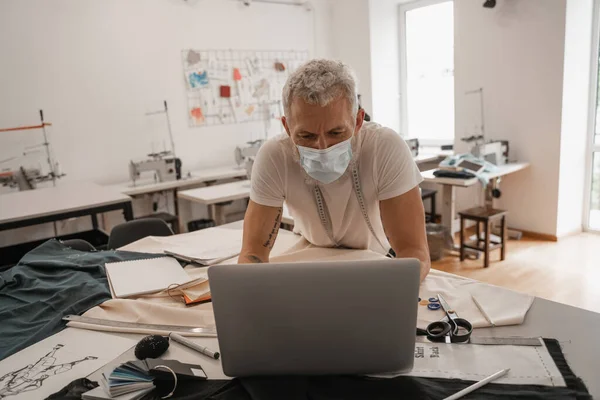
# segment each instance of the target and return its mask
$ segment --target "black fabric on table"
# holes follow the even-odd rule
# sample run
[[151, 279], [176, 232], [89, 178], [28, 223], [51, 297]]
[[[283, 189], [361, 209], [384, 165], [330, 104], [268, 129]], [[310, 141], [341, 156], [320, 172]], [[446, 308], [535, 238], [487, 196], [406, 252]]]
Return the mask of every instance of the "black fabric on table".
[[[189, 381], [180, 383], [172, 399], [187, 400], [351, 400], [379, 400], [424, 399], [438, 400], [451, 395], [469, 386], [475, 382], [456, 379], [401, 377], [390, 379], [381, 379], [347, 376], [323, 376], [319, 377], [277, 377], [243, 378], [228, 380]], [[575, 376], [566, 361], [558, 342], [553, 339], [545, 339], [549, 352], [565, 380], [567, 387], [556, 387], [537, 385], [519, 385], [491, 383], [468, 395], [465, 399], [506, 399], [529, 400], [549, 400], [570, 399], [585, 400], [592, 399], [581, 379]], [[143, 400], [156, 400], [160, 398], [153, 392], [145, 396]]]

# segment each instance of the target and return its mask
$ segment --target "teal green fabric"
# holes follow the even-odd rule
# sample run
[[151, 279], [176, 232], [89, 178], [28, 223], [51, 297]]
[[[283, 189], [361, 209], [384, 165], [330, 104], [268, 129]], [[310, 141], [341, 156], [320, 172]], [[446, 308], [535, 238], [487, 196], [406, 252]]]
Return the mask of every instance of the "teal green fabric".
[[61, 317], [70, 314], [79, 314], [111, 298], [104, 267], [104, 263], [157, 257], [161, 255], [118, 251], [80, 252], [65, 246], [53, 238], [39, 246], [25, 255], [18, 264], [0, 274], [0, 360], [61, 330], [66, 326]]

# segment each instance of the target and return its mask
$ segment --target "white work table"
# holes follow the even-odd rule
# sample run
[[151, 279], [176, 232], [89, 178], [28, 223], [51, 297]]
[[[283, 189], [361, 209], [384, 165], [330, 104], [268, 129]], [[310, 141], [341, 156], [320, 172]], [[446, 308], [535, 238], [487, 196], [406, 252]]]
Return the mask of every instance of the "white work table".
[[4, 230], [55, 221], [79, 216], [90, 215], [94, 218], [95, 214], [113, 210], [122, 209], [126, 220], [132, 219], [131, 198], [112, 188], [102, 186], [88, 182], [60, 182], [56, 187], [42, 188], [33, 190], [10, 193], [0, 196], [0, 230]]
[[[536, 297], [524, 323], [520, 325], [491, 328], [480, 328], [473, 331], [473, 337], [539, 337], [555, 339], [559, 341], [567, 362], [575, 374], [583, 380], [589, 392], [593, 398], [598, 398], [600, 394], [600, 380], [596, 378], [600, 367], [600, 347], [594, 345], [597, 335], [600, 330], [600, 314], [574, 307]], [[201, 364], [209, 379], [231, 379], [223, 373], [221, 361], [198, 355], [192, 350], [187, 350], [178, 345], [179, 361], [191, 363], [196, 362]], [[213, 350], [219, 350], [218, 338], [193, 338], [192, 341]], [[118, 358], [117, 364], [135, 359], [134, 350], [131, 349]], [[130, 334], [138, 340], [146, 335]], [[95, 373], [90, 378], [99, 380], [99, 374]], [[125, 335], [123, 334], [105, 333], [109, 335]]]
[[209, 206], [209, 217], [214, 220], [217, 225], [224, 224], [224, 218], [221, 211], [223, 204], [231, 201], [249, 198], [250, 194], [250, 180], [240, 181], [188, 190], [177, 192], [177, 198]]
[[[128, 221], [133, 219], [131, 198], [114, 189], [102, 186], [89, 182], [67, 182], [59, 181], [56, 187], [39, 188], [32, 190], [9, 193], [0, 196], [0, 231], [13, 229], [85, 216], [90, 216], [93, 230], [63, 236], [59, 236], [55, 225], [54, 236], [62, 239], [83, 238], [95, 244], [100, 244], [107, 239], [106, 233], [98, 229], [98, 214], [116, 210], [122, 210], [124, 219]], [[37, 239], [26, 243], [19, 243], [0, 248], [1, 260], [0, 265], [8, 265], [16, 263], [23, 255], [46, 240]]]
[[158, 192], [175, 190], [199, 185], [219, 180], [238, 178], [244, 178], [247, 174], [245, 168], [232, 167], [219, 167], [194, 171], [189, 172], [191, 176], [183, 176], [182, 179], [164, 182], [155, 182], [150, 179], [138, 180], [135, 185], [130, 181], [110, 186], [120, 191], [124, 194], [131, 196], [136, 196]]
[[[525, 337], [541, 337], [555, 339], [559, 341], [567, 361], [575, 374], [582, 378], [592, 396], [596, 397], [600, 396], [600, 382], [597, 378], [597, 373], [600, 369], [600, 347], [594, 345], [597, 334], [600, 330], [600, 314], [539, 298], [535, 298], [523, 324], [519, 325], [490, 328], [480, 328], [473, 331], [473, 337], [506, 337], [510, 336]], [[192, 362], [196, 360], [200, 363], [210, 379], [228, 379], [223, 373], [220, 360], [213, 360], [207, 357], [199, 356], [190, 349], [188, 353], [189, 360], [182, 359], [181, 362]], [[193, 338], [193, 341], [213, 349], [219, 349], [217, 338]], [[275, 246], [280, 245], [279, 241], [292, 243], [296, 241], [289, 231], [281, 230]], [[243, 227], [242, 221], [225, 225], [219, 228], [239, 230]], [[123, 362], [132, 359], [133, 349], [119, 358]], [[138, 339], [145, 335], [136, 335]], [[136, 250], [132, 247], [127, 250]]]
[[181, 191], [178, 194], [178, 198], [206, 205], [210, 205], [241, 199], [248, 198], [250, 194], [250, 181], [247, 180], [240, 181], [200, 188]]
[[246, 178], [247, 174], [246, 169], [242, 167], [231, 166], [225, 167], [218, 167], [192, 171], [187, 175], [183, 176], [182, 179], [163, 182], [155, 182], [151, 179], [138, 180], [135, 185], [130, 181], [108, 186], [120, 191], [122, 193], [133, 197], [162, 192], [171, 191], [174, 193], [174, 213], [179, 218], [179, 205], [177, 199], [179, 190], [204, 185], [211, 185], [216, 181], [229, 179]]
[[[561, 346], [567, 362], [576, 375], [583, 380], [592, 396], [596, 397], [600, 396], [600, 380], [596, 379], [600, 367], [600, 347], [595, 345], [596, 336], [600, 329], [600, 314], [539, 298], [535, 298], [523, 324], [519, 325], [490, 328], [480, 328], [473, 331], [473, 337], [506, 337], [510, 336], [525, 337], [540, 337], [557, 339]], [[172, 345], [164, 357], [168, 359], [176, 359], [182, 362], [193, 363], [199, 363], [206, 373], [209, 379], [228, 379], [223, 373], [221, 360], [214, 360], [178, 345]], [[218, 339], [210, 337], [205, 338], [193, 337], [193, 341], [214, 350], [219, 350]], [[125, 336], [131, 338], [133, 343], [147, 335], [143, 334], [132, 334], [101, 332], [108, 340], [115, 336]], [[117, 364], [135, 359], [133, 347], [113, 361]], [[274, 246], [279, 246], [293, 236], [290, 232], [282, 230]], [[58, 373], [52, 379], [61, 381], [59, 387], [66, 386], [72, 379]], [[17, 352], [17, 357], [13, 361], [15, 366], [20, 367], [30, 364], [32, 360], [24, 358], [20, 360]], [[242, 222], [225, 225], [219, 228], [238, 230], [242, 229]], [[99, 380], [101, 369], [91, 375], [90, 379]], [[76, 332], [86, 332], [81, 329], [67, 328]], [[138, 250], [148, 251], [141, 244]], [[135, 251], [132, 243], [127, 250]], [[186, 242], [186, 237], [181, 235], [182, 242]], [[296, 242], [295, 238], [288, 243]], [[202, 308], [208, 305], [197, 306]]]
[[[479, 182], [478, 178], [463, 179], [435, 177], [434, 175], [435, 169], [422, 172], [422, 176], [426, 182], [448, 185], [466, 187], [474, 185]], [[490, 173], [482, 174], [490, 180], [520, 171], [529, 167], [529, 163], [509, 163], [509, 164], [498, 166], [496, 171]]]
[[[442, 185], [442, 208], [441, 212], [442, 220], [442, 225], [449, 228], [453, 234], [458, 230], [457, 225], [454, 220], [456, 213], [456, 199], [455, 187], [467, 187], [475, 185], [479, 183], [478, 178], [463, 179], [434, 177], [434, 170], [421, 172], [425, 182], [438, 184]], [[497, 179], [510, 174], [529, 168], [530, 164], [525, 162], [519, 163], [511, 163], [497, 167], [496, 171], [489, 173], [483, 175], [491, 181], [486, 189], [486, 204], [492, 205], [491, 189], [495, 186]]]

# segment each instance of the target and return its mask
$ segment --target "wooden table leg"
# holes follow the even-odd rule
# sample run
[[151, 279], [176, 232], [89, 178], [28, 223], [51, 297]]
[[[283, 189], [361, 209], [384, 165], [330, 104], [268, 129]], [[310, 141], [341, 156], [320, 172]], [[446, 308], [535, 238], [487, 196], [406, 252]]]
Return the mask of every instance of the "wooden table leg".
[[489, 266], [490, 246], [491, 224], [489, 220], [484, 223], [485, 227], [485, 232], [484, 230], [485, 235], [484, 252], [484, 268], [488, 268]]
[[501, 223], [501, 252], [501, 260], [505, 260], [506, 250], [507, 235], [506, 220], [506, 216], [502, 216]]
[[460, 261], [464, 261], [465, 259], [465, 254], [464, 239], [465, 241], [464, 234], [464, 224], [465, 220], [461, 216], [460, 221], [460, 244], [459, 242], [460, 250]]

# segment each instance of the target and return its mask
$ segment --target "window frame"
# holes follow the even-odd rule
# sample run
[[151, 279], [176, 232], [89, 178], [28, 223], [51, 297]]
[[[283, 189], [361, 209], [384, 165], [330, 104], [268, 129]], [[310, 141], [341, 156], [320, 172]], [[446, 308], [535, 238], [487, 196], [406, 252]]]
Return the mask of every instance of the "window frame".
[[598, 90], [598, 77], [600, 65], [599, 61], [600, 57], [600, 0], [594, 0], [593, 7], [592, 38], [592, 45], [590, 51], [592, 52], [590, 74], [590, 87], [593, 88], [590, 92], [588, 116], [588, 131], [587, 144], [585, 185], [583, 225], [584, 231], [589, 232], [600, 232], [598, 229], [593, 229], [590, 225], [592, 194], [593, 172], [593, 164], [595, 152], [600, 155], [600, 144], [595, 144], [595, 136], [596, 124], [600, 122], [596, 120], [597, 107], [600, 102], [600, 90]]
[[[424, 139], [414, 136], [409, 135], [408, 128], [408, 120], [407, 116], [408, 112], [407, 86], [407, 66], [406, 37], [406, 12], [416, 9], [433, 5], [449, 2], [453, 2], [455, 0], [418, 0], [407, 3], [401, 4], [398, 7], [399, 46], [400, 66], [400, 91], [399, 95], [400, 99], [400, 126], [403, 134], [406, 138], [419, 139], [420, 146], [433, 147], [439, 147], [443, 145], [454, 145], [454, 138], [446, 140]], [[455, 131], [455, 126], [452, 130]]]

